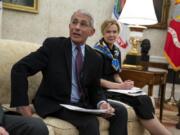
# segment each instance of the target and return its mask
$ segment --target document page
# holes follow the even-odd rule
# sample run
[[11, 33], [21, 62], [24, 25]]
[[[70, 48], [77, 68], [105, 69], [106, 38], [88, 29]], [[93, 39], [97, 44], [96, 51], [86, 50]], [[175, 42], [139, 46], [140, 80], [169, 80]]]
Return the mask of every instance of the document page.
[[108, 89], [108, 92], [112, 92], [119, 93], [131, 96], [137, 96], [141, 95], [145, 95], [147, 94], [143, 91], [141, 91], [143, 90], [137, 87], [133, 87], [133, 88], [128, 90], [124, 89]]
[[82, 108], [77, 106], [66, 104], [59, 104], [65, 108], [69, 109], [69, 110], [83, 112], [95, 114], [102, 114], [107, 113], [107, 110], [105, 109], [90, 109]]

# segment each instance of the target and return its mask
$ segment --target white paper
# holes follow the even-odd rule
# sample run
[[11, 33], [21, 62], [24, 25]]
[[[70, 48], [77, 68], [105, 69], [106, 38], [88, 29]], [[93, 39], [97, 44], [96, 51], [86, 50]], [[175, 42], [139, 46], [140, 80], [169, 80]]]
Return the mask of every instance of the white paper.
[[95, 114], [100, 114], [107, 113], [107, 110], [105, 109], [89, 109], [83, 108], [76, 106], [65, 104], [59, 104], [62, 106], [70, 110], [75, 111], [83, 112]]
[[112, 92], [119, 93], [131, 96], [137, 96], [142, 95], [146, 95], [146, 93], [139, 88], [137, 87], [133, 87], [133, 88], [128, 90], [122, 89], [108, 89], [109, 92]]

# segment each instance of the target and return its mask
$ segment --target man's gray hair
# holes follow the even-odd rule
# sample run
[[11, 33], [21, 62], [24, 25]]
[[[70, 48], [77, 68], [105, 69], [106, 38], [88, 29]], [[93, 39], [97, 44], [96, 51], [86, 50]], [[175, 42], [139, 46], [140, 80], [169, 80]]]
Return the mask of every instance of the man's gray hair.
[[72, 22], [73, 17], [76, 13], [80, 13], [88, 17], [89, 17], [90, 21], [89, 24], [90, 22], [90, 26], [94, 28], [94, 20], [91, 14], [87, 11], [83, 9], [78, 9], [80, 10], [75, 11], [71, 17], [71, 22]]

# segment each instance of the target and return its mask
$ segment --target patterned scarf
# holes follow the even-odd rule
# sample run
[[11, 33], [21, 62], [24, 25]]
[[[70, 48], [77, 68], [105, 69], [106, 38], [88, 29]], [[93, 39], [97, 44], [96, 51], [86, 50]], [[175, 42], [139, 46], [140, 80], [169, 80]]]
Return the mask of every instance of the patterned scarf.
[[121, 65], [120, 67], [120, 63], [118, 59], [120, 57], [118, 57], [120, 54], [119, 48], [117, 48], [114, 44], [114, 53], [115, 51], [114, 56], [112, 54], [108, 46], [104, 41], [102, 38], [100, 41], [96, 43], [94, 47], [95, 49], [96, 50], [100, 52], [101, 53], [102, 53], [108, 57], [112, 60], [112, 64], [111, 62], [113, 68], [114, 68], [115, 71], [120, 71]]

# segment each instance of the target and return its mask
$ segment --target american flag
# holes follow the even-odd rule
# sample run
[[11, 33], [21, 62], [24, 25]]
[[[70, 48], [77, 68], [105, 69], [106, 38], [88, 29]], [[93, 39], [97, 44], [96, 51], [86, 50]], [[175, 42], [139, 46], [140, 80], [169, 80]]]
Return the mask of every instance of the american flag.
[[167, 33], [167, 36], [164, 49], [164, 54], [166, 58], [174, 70], [176, 71], [180, 70], [180, 30], [179, 32], [180, 28], [180, 0], [176, 0], [175, 5], [175, 7], [172, 20], [170, 21]]

